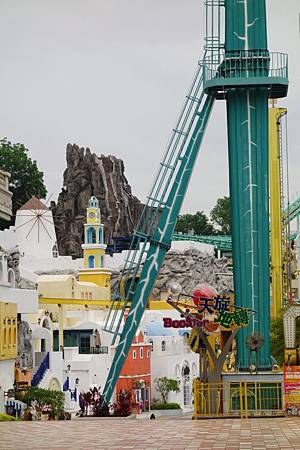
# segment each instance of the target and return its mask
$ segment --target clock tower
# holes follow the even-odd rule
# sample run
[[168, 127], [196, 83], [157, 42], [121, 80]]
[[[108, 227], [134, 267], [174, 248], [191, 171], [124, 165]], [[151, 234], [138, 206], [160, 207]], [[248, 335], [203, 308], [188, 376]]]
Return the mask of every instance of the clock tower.
[[84, 269], [79, 270], [79, 280], [85, 282], [92, 282], [96, 284], [100, 287], [110, 287], [110, 278], [111, 274], [105, 267], [105, 251], [107, 246], [104, 243], [104, 234], [103, 232], [104, 228], [101, 222], [101, 216], [98, 199], [93, 196], [89, 199], [87, 211], [87, 222], [84, 226], [84, 243], [82, 245], [84, 260]]

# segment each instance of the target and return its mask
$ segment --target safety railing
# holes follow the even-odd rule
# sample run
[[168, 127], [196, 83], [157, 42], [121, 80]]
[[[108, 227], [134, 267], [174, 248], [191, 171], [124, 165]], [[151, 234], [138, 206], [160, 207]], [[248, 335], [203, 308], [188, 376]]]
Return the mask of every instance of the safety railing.
[[108, 346], [101, 346], [99, 347], [79, 347], [79, 354], [108, 354]]
[[268, 77], [282, 78], [287, 79], [288, 77], [288, 55], [283, 53], [273, 52], [269, 52], [266, 50], [243, 50], [226, 52], [222, 49], [221, 64], [206, 58], [202, 62], [204, 69], [204, 84], [213, 80], [225, 80], [233, 78]]
[[195, 379], [193, 384], [194, 402], [194, 418], [217, 417], [236, 417], [245, 418], [255, 416], [280, 416], [284, 415], [282, 382], [238, 382], [214, 383], [200, 383], [200, 379]]

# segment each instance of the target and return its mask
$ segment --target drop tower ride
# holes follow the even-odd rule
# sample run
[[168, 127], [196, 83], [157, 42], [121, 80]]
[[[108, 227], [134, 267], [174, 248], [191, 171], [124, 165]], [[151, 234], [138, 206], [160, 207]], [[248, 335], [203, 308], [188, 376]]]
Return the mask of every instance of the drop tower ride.
[[[269, 333], [270, 301], [269, 258], [268, 113], [268, 98], [286, 97], [288, 85], [287, 55], [278, 53], [269, 53], [267, 45], [266, 9], [265, 0], [205, 0], [206, 14], [206, 34], [203, 58], [199, 62], [191, 87], [186, 96], [182, 111], [172, 133], [165, 153], [160, 163], [158, 172], [146, 201], [146, 205], [134, 233], [131, 248], [105, 324], [105, 330], [113, 334], [113, 343], [119, 341], [104, 390], [106, 401], [110, 399], [134, 336], [143, 314], [166, 252], [170, 247], [176, 222], [215, 100], [226, 100], [227, 109], [228, 143], [234, 273], [235, 304], [256, 310], [248, 327], [239, 331], [237, 335], [238, 366], [240, 370], [249, 370], [249, 353], [245, 343], [246, 336], [256, 331], [264, 336], [264, 346], [259, 350], [258, 370], [267, 370], [271, 368]], [[225, 19], [225, 43], [221, 42], [222, 19]], [[125, 325], [121, 326], [126, 309], [128, 313]]]

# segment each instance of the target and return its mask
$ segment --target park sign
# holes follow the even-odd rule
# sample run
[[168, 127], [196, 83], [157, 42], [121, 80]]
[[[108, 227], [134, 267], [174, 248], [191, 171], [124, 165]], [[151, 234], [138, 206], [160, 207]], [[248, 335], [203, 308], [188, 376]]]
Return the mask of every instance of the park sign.
[[164, 327], [167, 328], [200, 328], [208, 332], [216, 332], [219, 326], [227, 330], [232, 330], [238, 328], [245, 327], [249, 324], [250, 316], [255, 313], [255, 311], [232, 304], [230, 298], [223, 296], [217, 296], [214, 298], [203, 298], [194, 296], [192, 302], [188, 299], [178, 301], [168, 300], [171, 305], [181, 313], [181, 320], [177, 320], [167, 317], [163, 317]]

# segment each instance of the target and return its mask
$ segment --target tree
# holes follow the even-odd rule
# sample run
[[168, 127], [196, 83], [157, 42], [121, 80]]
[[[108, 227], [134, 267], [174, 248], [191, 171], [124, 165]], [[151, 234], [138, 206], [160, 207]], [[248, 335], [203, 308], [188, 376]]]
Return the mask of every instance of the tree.
[[226, 235], [231, 233], [231, 228], [230, 205], [230, 197], [225, 196], [222, 198], [218, 199], [216, 204], [212, 210], [210, 214], [212, 222], [221, 228], [221, 233]]
[[282, 366], [284, 361], [284, 337], [283, 322], [282, 317], [277, 317], [279, 318], [275, 318], [271, 319], [270, 324], [270, 340], [271, 354], [276, 360], [279, 366]]
[[26, 390], [23, 398], [21, 400], [29, 406], [30, 406], [31, 402], [35, 402], [37, 411], [50, 413], [57, 417], [63, 412], [64, 408], [64, 393], [60, 391], [52, 390], [29, 386]]
[[170, 391], [178, 392], [180, 391], [179, 386], [177, 380], [171, 379], [166, 378], [168, 377], [163, 377], [159, 378], [155, 378], [154, 382], [156, 390], [160, 393], [163, 400], [164, 405], [165, 404], [167, 403], [168, 395]]
[[[33, 161], [28, 155], [28, 150], [24, 145], [19, 143], [13, 144], [5, 138], [0, 139], [0, 169], [1, 169], [10, 173], [10, 179], [9, 190], [13, 193], [12, 202], [12, 210], [13, 214], [29, 199], [33, 196], [40, 198], [46, 198], [47, 192], [43, 178], [44, 174], [38, 169], [36, 161]], [[0, 228], [8, 227], [9, 223], [7, 222], [0, 223]]]
[[197, 235], [209, 235], [214, 234], [214, 230], [213, 226], [209, 221], [209, 220], [203, 211], [199, 211], [194, 214], [189, 214], [179, 215], [176, 226], [176, 232], [187, 233], [191, 233], [192, 231]]

